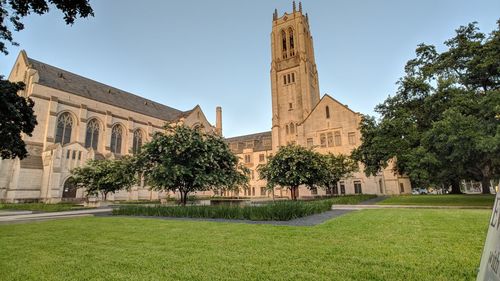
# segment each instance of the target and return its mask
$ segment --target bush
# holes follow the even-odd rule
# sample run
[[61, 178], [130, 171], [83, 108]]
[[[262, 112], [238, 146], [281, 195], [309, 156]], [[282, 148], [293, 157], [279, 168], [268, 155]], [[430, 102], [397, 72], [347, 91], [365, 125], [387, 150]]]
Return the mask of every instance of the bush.
[[231, 206], [227, 205], [209, 206], [164, 206], [160, 205], [150, 206], [121, 206], [113, 211], [113, 215], [144, 216], [177, 217], [202, 218], [244, 219], [248, 220], [261, 221], [269, 220], [284, 221], [306, 216], [323, 212], [330, 210], [333, 204], [356, 204], [371, 198], [376, 197], [371, 195], [362, 195], [358, 196], [353, 196], [335, 197], [323, 200], [309, 201], [280, 201], [258, 206]]
[[73, 203], [68, 203], [64, 202], [62, 203], [53, 204], [37, 203], [0, 203], [0, 210], [25, 210], [32, 211], [53, 212], [73, 210], [84, 209], [81, 205], [77, 205]]

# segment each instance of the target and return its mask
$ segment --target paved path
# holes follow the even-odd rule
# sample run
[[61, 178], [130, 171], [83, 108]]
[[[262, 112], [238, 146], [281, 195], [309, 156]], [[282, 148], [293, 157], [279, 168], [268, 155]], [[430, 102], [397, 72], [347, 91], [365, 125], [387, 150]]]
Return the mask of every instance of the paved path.
[[24, 222], [50, 220], [55, 219], [68, 218], [88, 216], [92, 216], [98, 214], [110, 214], [112, 210], [111, 208], [98, 208], [96, 209], [81, 210], [69, 211], [55, 212], [35, 213], [19, 214], [18, 212], [14, 212], [18, 214], [16, 214], [5, 216], [0, 216], [0, 224], [4, 224]]
[[353, 210], [374, 209], [491, 209], [491, 206], [441, 206], [409, 205], [376, 205], [361, 204], [357, 205], [332, 205], [332, 210]]

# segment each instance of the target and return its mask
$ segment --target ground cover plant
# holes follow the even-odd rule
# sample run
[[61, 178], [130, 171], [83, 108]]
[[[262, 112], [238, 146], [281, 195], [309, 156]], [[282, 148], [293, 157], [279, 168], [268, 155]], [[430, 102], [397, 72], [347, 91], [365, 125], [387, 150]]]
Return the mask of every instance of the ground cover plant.
[[488, 207], [492, 207], [494, 203], [495, 197], [494, 195], [459, 195], [450, 194], [446, 195], [415, 195], [399, 196], [391, 197], [387, 199], [377, 203], [383, 205], [417, 205], [440, 206], [469, 206]]
[[330, 210], [333, 204], [355, 204], [376, 197], [372, 195], [360, 195], [354, 196], [335, 197], [327, 199], [308, 201], [279, 201], [267, 204], [256, 206], [251, 205], [247, 206], [222, 205], [212, 206], [171, 206], [157, 205], [153, 206], [135, 205], [120, 206], [119, 208], [113, 210], [113, 215], [149, 216], [172, 217], [211, 218], [237, 219], [256, 220], [273, 220], [284, 221], [306, 216], [323, 212]]
[[72, 203], [59, 203], [55, 204], [35, 203], [0, 203], [0, 210], [21, 210], [34, 211], [51, 212], [66, 211], [70, 210], [85, 209], [81, 205], [77, 205]]
[[24, 224], [0, 225], [0, 280], [44, 281], [49, 280], [280, 280], [401, 280], [410, 281], [475, 280], [491, 211], [485, 210], [404, 210], [366, 210], [353, 212], [313, 227], [300, 227], [150, 219], [127, 217], [95, 217], [50, 221]]

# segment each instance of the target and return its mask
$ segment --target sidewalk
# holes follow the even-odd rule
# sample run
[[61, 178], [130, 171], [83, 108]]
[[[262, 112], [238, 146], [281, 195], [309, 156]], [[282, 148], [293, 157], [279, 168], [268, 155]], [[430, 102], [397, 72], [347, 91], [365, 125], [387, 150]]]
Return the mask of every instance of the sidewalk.
[[41, 221], [54, 219], [65, 218], [81, 217], [88, 216], [92, 216], [98, 214], [110, 214], [112, 210], [111, 208], [99, 208], [95, 209], [81, 210], [70, 211], [54, 212], [36, 213], [32, 213], [28, 211], [29, 213], [24, 212], [20, 211], [6, 212], [11, 214], [9, 215], [4, 215], [4, 211], [0, 217], [0, 224], [33, 221]]

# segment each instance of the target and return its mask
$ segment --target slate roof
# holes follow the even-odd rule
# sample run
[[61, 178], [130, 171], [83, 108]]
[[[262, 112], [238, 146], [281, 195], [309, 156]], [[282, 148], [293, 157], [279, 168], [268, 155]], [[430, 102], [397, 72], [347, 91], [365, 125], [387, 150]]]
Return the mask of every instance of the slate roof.
[[37, 69], [39, 76], [39, 84], [59, 90], [67, 92], [90, 99], [142, 114], [152, 117], [167, 121], [173, 121], [187, 115], [189, 111], [184, 112], [133, 94], [78, 75], [70, 72], [33, 59], [28, 57], [28, 61], [32, 68]]
[[[231, 150], [235, 153], [242, 153], [244, 148], [253, 148], [253, 151], [257, 151], [272, 150], [272, 135], [271, 131], [266, 131], [268, 132], [264, 132], [246, 135], [229, 138], [224, 139], [229, 145]], [[264, 140], [269, 140], [265, 144]]]

